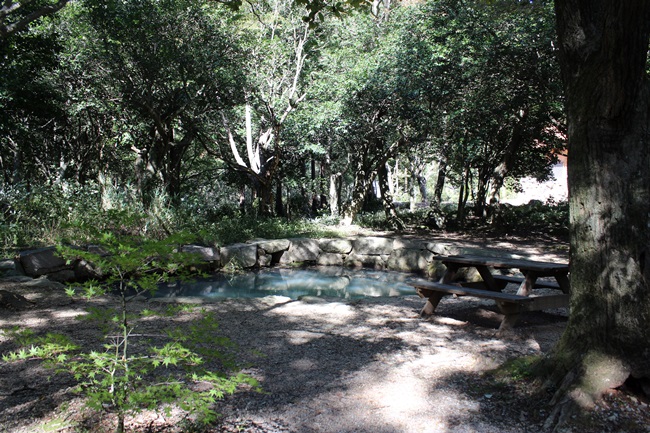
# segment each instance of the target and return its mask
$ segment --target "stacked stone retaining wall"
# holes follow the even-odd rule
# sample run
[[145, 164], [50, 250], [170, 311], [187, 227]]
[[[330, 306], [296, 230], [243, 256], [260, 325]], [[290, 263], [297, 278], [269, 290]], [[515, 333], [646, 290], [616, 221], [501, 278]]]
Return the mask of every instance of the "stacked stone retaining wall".
[[[460, 246], [444, 242], [434, 242], [424, 239], [412, 239], [373, 236], [342, 239], [321, 239], [297, 238], [269, 240], [265, 239], [258, 239], [221, 247], [212, 247], [196, 245], [185, 245], [183, 251], [200, 255], [210, 269], [216, 270], [228, 267], [247, 269], [280, 265], [289, 266], [312, 265], [358, 267], [365, 267], [423, 274], [430, 277], [438, 277], [445, 267], [433, 257], [437, 255], [477, 254], [491, 254], [484, 249]], [[57, 256], [55, 249], [52, 247], [22, 252], [12, 263], [8, 260], [2, 261], [5, 276], [12, 275], [26, 275], [30, 277], [44, 277], [59, 281], [73, 281], [88, 278], [89, 267], [85, 262], [67, 263]]]

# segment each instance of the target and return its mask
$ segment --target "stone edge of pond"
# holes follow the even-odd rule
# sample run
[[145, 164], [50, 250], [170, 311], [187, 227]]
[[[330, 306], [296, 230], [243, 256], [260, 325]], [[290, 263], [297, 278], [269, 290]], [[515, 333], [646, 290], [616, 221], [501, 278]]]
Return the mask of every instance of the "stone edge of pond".
[[[186, 245], [182, 247], [183, 251], [200, 255], [205, 264], [204, 271], [235, 270], [243, 270], [278, 266], [295, 267], [307, 265], [336, 266], [355, 268], [370, 268], [420, 274], [432, 278], [438, 278], [444, 270], [444, 265], [433, 258], [438, 255], [478, 254], [487, 255], [504, 255], [504, 251], [493, 251], [484, 248], [460, 246], [448, 241], [434, 241], [425, 238], [417, 239], [409, 239], [398, 237], [354, 236], [346, 238], [325, 238], [321, 239], [303, 238], [271, 239], [257, 239], [220, 247], [213, 247], [198, 245]], [[69, 264], [56, 255], [56, 250], [53, 246], [21, 252], [16, 258], [0, 260], [0, 278], [17, 278], [24, 276], [62, 282], [73, 282], [88, 278], [88, 271], [93, 268], [82, 262]], [[521, 258], [521, 256], [510, 254], [511, 258]], [[473, 275], [465, 278], [473, 279]]]

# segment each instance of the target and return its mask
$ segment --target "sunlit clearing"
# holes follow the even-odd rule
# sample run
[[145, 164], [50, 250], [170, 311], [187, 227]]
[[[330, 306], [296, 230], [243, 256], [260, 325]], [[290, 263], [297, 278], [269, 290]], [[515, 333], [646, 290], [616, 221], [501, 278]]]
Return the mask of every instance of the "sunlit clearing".
[[455, 408], [454, 413], [461, 413], [469, 416], [479, 411], [479, 404], [456, 392], [450, 384], [432, 382], [430, 372], [432, 368], [445, 369], [445, 363], [448, 369], [450, 356], [457, 360], [453, 368], [445, 372], [449, 375], [466, 370], [475, 362], [474, 358], [455, 351], [446, 351], [442, 353], [424, 355], [416, 360], [395, 365], [388, 369], [384, 362], [375, 363], [367, 368], [356, 373], [351, 387], [344, 392], [334, 391], [339, 402], [338, 406], [319, 408], [314, 419], [315, 425], [327, 432], [327, 424], [334, 422], [338, 425], [345, 425], [347, 431], [369, 431], [374, 428], [378, 431], [391, 431], [407, 433], [438, 432], [449, 432], [450, 423], [448, 416], [450, 407]]
[[312, 320], [324, 322], [332, 324], [343, 324], [353, 319], [356, 314], [354, 310], [351, 306], [342, 303], [332, 302], [333, 303], [316, 304], [292, 303], [284, 305], [272, 311], [271, 314], [281, 315], [284, 320], [290, 321], [295, 320], [300, 321], [304, 320], [304, 317], [308, 317]]

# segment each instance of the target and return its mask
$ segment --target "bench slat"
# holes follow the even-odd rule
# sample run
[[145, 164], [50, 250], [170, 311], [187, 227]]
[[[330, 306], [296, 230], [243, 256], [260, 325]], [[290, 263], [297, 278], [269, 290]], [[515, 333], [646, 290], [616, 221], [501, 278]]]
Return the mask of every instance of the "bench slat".
[[[519, 284], [523, 282], [524, 278], [520, 277], [503, 275], [497, 274], [493, 274], [494, 280], [501, 281], [508, 283], [514, 283]], [[537, 280], [535, 283], [535, 287], [543, 288], [560, 289], [560, 285], [556, 282], [548, 281], [543, 281]]]
[[524, 303], [531, 302], [533, 298], [512, 294], [492, 291], [452, 285], [448, 284], [433, 282], [421, 282], [415, 282], [409, 283], [419, 291], [433, 291], [464, 296], [472, 296], [514, 303]]

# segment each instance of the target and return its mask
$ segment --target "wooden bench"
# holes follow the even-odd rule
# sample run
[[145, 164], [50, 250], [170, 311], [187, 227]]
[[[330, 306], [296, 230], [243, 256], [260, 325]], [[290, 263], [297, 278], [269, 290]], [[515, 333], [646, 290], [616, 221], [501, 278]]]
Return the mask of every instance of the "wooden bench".
[[[526, 279], [522, 277], [511, 276], [498, 274], [492, 274], [493, 278], [499, 285], [502, 290], [508, 283], [521, 284]], [[544, 281], [538, 280], [534, 283], [536, 288], [547, 288], [560, 290], [560, 286], [557, 282], [553, 281]]]
[[426, 317], [433, 314], [443, 296], [447, 295], [470, 296], [494, 300], [504, 316], [499, 328], [500, 333], [508, 331], [514, 326], [522, 312], [542, 310], [546, 309], [567, 307], [569, 298], [567, 294], [536, 296], [526, 296], [487, 290], [428, 281], [409, 282], [416, 290], [419, 296], [428, 300], [419, 315]]

